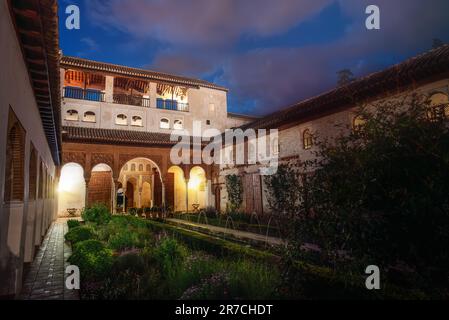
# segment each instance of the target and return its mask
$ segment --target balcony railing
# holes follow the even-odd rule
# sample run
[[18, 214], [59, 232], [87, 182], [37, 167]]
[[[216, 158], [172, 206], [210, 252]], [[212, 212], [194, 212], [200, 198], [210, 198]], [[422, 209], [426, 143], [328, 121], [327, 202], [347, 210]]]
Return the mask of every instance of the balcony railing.
[[63, 96], [66, 98], [78, 99], [85, 100], [103, 102], [105, 101], [105, 94], [99, 90], [91, 89], [84, 89], [76, 87], [64, 87]]
[[181, 103], [175, 100], [166, 100], [159, 98], [157, 100], [157, 108], [160, 109], [171, 110], [187, 112], [189, 111], [189, 107], [188, 103]]
[[150, 107], [150, 100], [149, 98], [145, 98], [141, 96], [134, 95], [120, 94], [113, 94], [113, 102], [117, 104], [122, 104], [129, 105], [146, 107]]

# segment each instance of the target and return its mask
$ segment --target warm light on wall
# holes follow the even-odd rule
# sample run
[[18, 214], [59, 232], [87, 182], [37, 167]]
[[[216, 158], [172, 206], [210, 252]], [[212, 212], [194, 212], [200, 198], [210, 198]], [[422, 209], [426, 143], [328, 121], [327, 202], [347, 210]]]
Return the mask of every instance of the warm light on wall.
[[76, 191], [79, 187], [80, 182], [84, 182], [82, 177], [83, 177], [83, 169], [75, 165], [66, 165], [68, 166], [64, 167], [62, 172], [61, 173], [61, 178], [59, 182], [58, 189], [58, 193], [64, 192], [68, 192], [68, 193]]
[[200, 185], [201, 181], [199, 177], [195, 176], [190, 179], [188, 183], [189, 189], [196, 190]]

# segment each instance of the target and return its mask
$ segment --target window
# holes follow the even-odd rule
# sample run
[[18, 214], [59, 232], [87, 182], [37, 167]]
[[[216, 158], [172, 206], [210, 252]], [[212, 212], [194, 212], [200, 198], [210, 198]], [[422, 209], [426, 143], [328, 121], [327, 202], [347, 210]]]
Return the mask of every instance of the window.
[[173, 129], [178, 130], [182, 130], [183, 128], [183, 121], [181, 120], [175, 120], [174, 122]]
[[29, 173], [29, 199], [34, 201], [37, 197], [37, 170], [38, 172], [37, 154], [36, 150], [33, 145], [34, 144], [31, 144], [30, 151]]
[[139, 171], [142, 172], [144, 167], [143, 168], [143, 164], [139, 164]]
[[127, 116], [123, 114], [119, 114], [118, 116], [117, 114], [116, 120], [116, 124], [119, 125], [125, 125], [129, 124], [127, 122]]
[[149, 164], [146, 165], [146, 170], [147, 172], [151, 172], [151, 165]]
[[66, 112], [66, 115], [65, 120], [70, 121], [78, 121], [79, 119], [78, 111], [71, 109]]
[[136, 164], [131, 164], [131, 171], [136, 171]]
[[206, 120], [206, 125], [211, 125], [211, 121], [210, 120]]
[[125, 164], [124, 167], [124, 171], [128, 171], [128, 164]]
[[5, 202], [16, 201], [23, 201], [24, 195], [24, 159], [25, 131], [12, 110], [11, 108], [9, 112], [7, 144], [6, 153], [5, 187], [4, 200]]
[[96, 121], [96, 117], [95, 113], [91, 111], [88, 111], [84, 113], [83, 121], [86, 122], [90, 122], [95, 123]]
[[434, 93], [430, 98], [430, 105], [427, 111], [427, 117], [431, 120], [435, 120], [438, 118], [449, 118], [449, 96], [443, 93]]
[[274, 138], [272, 141], [272, 155], [278, 155], [279, 153], [279, 140], [278, 138]]
[[313, 138], [312, 134], [311, 134], [309, 129], [306, 129], [303, 133], [303, 148], [306, 150], [310, 149], [313, 145]]
[[366, 122], [363, 118], [363, 117], [359, 115], [354, 117], [352, 126], [354, 131], [357, 132], [361, 130], [365, 124]]
[[164, 118], [163, 117], [160, 121], [160, 128], [163, 129], [170, 129], [170, 123], [168, 119]]
[[139, 116], [133, 116], [132, 119], [131, 125], [133, 126], [137, 126], [142, 127], [143, 125], [143, 121], [141, 117]]

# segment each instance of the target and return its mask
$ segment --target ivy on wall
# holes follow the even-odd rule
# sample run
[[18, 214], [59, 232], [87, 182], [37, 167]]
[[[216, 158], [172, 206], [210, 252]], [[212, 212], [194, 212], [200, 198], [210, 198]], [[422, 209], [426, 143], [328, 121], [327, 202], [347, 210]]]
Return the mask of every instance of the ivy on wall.
[[226, 187], [228, 195], [228, 205], [227, 209], [232, 212], [233, 212], [237, 211], [240, 207], [243, 201], [243, 187], [241, 177], [237, 175], [230, 175], [226, 176]]

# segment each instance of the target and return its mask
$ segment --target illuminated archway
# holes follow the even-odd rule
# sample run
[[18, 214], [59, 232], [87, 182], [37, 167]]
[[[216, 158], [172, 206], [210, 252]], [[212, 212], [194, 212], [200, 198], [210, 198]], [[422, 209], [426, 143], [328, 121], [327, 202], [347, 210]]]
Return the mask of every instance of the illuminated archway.
[[163, 187], [160, 168], [155, 162], [147, 158], [139, 157], [127, 161], [122, 167], [119, 176], [119, 181], [123, 187], [123, 193], [125, 196], [126, 207], [119, 207], [117, 211], [126, 211], [131, 207], [141, 208], [157, 206], [161, 206], [163, 202]]
[[189, 210], [194, 210], [197, 205], [200, 208], [205, 208], [207, 204], [207, 187], [206, 174], [203, 168], [198, 166], [194, 166], [190, 171], [190, 176], [189, 180], [188, 185]]
[[101, 204], [106, 206], [112, 212], [113, 205], [114, 187], [112, 169], [109, 165], [101, 163], [103, 164], [98, 164], [93, 167], [90, 178], [88, 188], [88, 194], [87, 205], [90, 206], [96, 204]]
[[68, 163], [62, 167], [61, 172], [58, 188], [58, 215], [64, 215], [68, 213], [67, 209], [76, 209], [78, 212], [85, 207], [85, 203], [86, 187], [84, 176], [84, 171], [82, 166], [76, 163]]
[[168, 192], [173, 192], [174, 204], [173, 209], [175, 212], [180, 211], [186, 211], [186, 184], [183, 170], [178, 166], [173, 166], [169, 168], [168, 173], [173, 175], [173, 190], [165, 190]]

